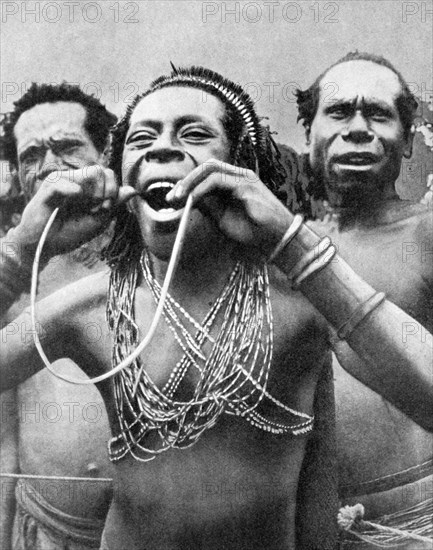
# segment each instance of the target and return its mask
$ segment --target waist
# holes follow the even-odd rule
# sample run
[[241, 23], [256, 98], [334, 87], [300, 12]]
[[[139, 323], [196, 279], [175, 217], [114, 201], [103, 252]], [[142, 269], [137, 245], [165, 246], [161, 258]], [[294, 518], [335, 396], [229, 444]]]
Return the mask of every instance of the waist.
[[[373, 550], [379, 547], [398, 548], [409, 550], [419, 550], [432, 548], [433, 538], [433, 523], [432, 519], [433, 509], [433, 499], [425, 494], [417, 504], [406, 506], [395, 512], [365, 521], [356, 521], [347, 529], [342, 523], [340, 537], [340, 550]], [[344, 513], [343, 508], [339, 513]]]
[[401, 487], [419, 481], [433, 473], [433, 458], [427, 461], [413, 467], [388, 475], [363, 482], [352, 484], [339, 485], [339, 496], [342, 500], [365, 495], [382, 492]]

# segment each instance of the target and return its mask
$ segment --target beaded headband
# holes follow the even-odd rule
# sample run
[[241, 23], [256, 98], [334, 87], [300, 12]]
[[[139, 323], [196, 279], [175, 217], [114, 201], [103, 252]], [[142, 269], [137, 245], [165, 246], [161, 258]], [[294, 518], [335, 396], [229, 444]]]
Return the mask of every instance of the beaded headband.
[[255, 112], [253, 101], [249, 95], [243, 90], [241, 86], [213, 71], [199, 66], [194, 66], [187, 68], [175, 68], [172, 63], [173, 72], [167, 76], [162, 76], [151, 83], [149, 90], [140, 97], [144, 97], [157, 90], [166, 87], [178, 85], [183, 85], [203, 89], [212, 92], [224, 101], [228, 102], [240, 115], [253, 144], [255, 146], [259, 140], [261, 133], [261, 129], [258, 118]]
[[[255, 111], [253, 100], [240, 86], [211, 70], [202, 67], [176, 68], [172, 65], [173, 72], [167, 76], [162, 76], [153, 81], [147, 90], [137, 95], [127, 108], [125, 114], [116, 126], [112, 130], [111, 138], [110, 165], [121, 182], [122, 176], [122, 158], [124, 145], [131, 115], [139, 102], [145, 97], [162, 88], [173, 86], [184, 86], [203, 90], [220, 99], [224, 105], [233, 108], [242, 123], [242, 129], [234, 145], [233, 164], [254, 170], [269, 189], [276, 194], [286, 181], [287, 175], [280, 159], [281, 155], [271, 135], [269, 128], [260, 124], [260, 120]], [[138, 263], [143, 246], [135, 220], [125, 209], [118, 214], [115, 233], [112, 241], [105, 251], [104, 257], [111, 266], [123, 263], [126, 267], [132, 258]]]

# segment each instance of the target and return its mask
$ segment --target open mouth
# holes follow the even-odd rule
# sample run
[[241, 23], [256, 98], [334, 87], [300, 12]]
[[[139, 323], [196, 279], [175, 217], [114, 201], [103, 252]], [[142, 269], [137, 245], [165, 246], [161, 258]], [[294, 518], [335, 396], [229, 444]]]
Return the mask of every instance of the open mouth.
[[164, 213], [172, 213], [176, 211], [174, 207], [166, 201], [166, 197], [170, 190], [175, 186], [174, 183], [166, 181], [159, 181], [151, 184], [142, 195], [142, 198], [147, 202], [150, 207], [157, 212]]
[[363, 166], [368, 166], [377, 162], [378, 159], [377, 156], [371, 153], [348, 153], [335, 158], [335, 163], [342, 165]]
[[167, 202], [166, 197], [170, 190], [174, 188], [179, 178], [170, 181], [164, 180], [153, 181], [147, 184], [148, 185], [140, 194], [142, 201], [141, 206], [143, 210], [144, 217], [152, 226], [153, 231], [164, 233], [168, 233], [175, 231], [182, 216], [184, 211], [184, 207], [178, 204], [173, 206], [172, 204]]

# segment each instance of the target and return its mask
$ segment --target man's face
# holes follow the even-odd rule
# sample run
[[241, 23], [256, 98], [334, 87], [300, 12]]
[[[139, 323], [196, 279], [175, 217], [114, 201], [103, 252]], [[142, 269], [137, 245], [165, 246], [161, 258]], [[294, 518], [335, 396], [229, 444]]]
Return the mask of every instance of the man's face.
[[[139, 219], [145, 241], [149, 245], [150, 241], [155, 239], [155, 224], [149, 223], [149, 218], [163, 219], [165, 224], [162, 232], [169, 233], [177, 227], [175, 223], [169, 224], [173, 220], [178, 220], [179, 215], [165, 200], [165, 196], [172, 187], [199, 165], [211, 159], [229, 162], [230, 146], [222, 122], [225, 113], [223, 104], [215, 97], [200, 90], [186, 87], [169, 87], [154, 92], [140, 101], [132, 114], [124, 146], [122, 168], [123, 183], [138, 189], [140, 195], [132, 203], [135, 212]], [[197, 223], [197, 214], [196, 210], [193, 214]]]
[[395, 101], [402, 89], [396, 74], [387, 68], [368, 61], [359, 60], [342, 63], [329, 70], [321, 81], [318, 110], [311, 126], [309, 148], [310, 162], [314, 173], [323, 179], [328, 190], [347, 195], [361, 193], [367, 196], [377, 196], [385, 189], [393, 186], [398, 176], [403, 154], [410, 155], [411, 135], [406, 139]]
[[69, 102], [56, 102], [39, 104], [24, 112], [17, 121], [14, 130], [17, 148], [19, 178], [24, 190], [28, 196], [32, 196], [38, 189], [44, 179], [56, 170], [76, 169], [88, 165], [102, 162], [103, 156], [98, 152], [84, 127], [87, 113], [81, 104]]

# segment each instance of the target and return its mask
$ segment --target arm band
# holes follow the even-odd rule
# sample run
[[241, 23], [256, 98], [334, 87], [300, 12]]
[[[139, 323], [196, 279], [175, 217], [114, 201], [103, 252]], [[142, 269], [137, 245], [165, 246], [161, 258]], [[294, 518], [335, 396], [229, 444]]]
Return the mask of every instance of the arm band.
[[[317, 257], [313, 258], [310, 262], [303, 266], [303, 259], [298, 262], [302, 267], [302, 271], [292, 281], [292, 290], [298, 290], [301, 284], [308, 278], [319, 272], [327, 266], [333, 259], [336, 253], [336, 248], [332, 243], [329, 237], [325, 237], [320, 241], [318, 246], [324, 247]], [[293, 269], [296, 270], [297, 266]]]
[[342, 340], [347, 339], [362, 320], [366, 317], [375, 309], [385, 300], [385, 294], [382, 292], [374, 294], [367, 300], [359, 306], [345, 323], [339, 328], [337, 332], [337, 336]]
[[303, 216], [299, 214], [296, 214], [290, 226], [268, 259], [268, 263], [272, 263], [276, 258], [282, 251], [293, 239], [298, 233], [302, 225], [303, 221]]

